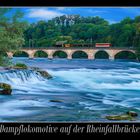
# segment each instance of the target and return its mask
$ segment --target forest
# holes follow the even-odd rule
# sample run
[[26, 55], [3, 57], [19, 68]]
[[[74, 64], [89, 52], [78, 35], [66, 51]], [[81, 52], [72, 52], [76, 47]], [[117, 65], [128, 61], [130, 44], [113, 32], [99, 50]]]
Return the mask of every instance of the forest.
[[120, 47], [140, 47], [140, 16], [138, 16], [133, 19], [127, 17], [121, 21], [117, 23], [111, 24], [106, 20], [102, 18], [97, 16], [95, 17], [83, 17], [79, 15], [64, 15], [62, 16], [53, 18], [52, 20], [44, 21], [38, 21], [37, 23], [33, 23], [28, 26], [24, 33], [25, 43], [22, 47], [50, 47], [60, 43], [63, 44], [81, 44], [86, 43], [90, 44], [101, 43], [110, 43], [113, 45], [111, 46]]

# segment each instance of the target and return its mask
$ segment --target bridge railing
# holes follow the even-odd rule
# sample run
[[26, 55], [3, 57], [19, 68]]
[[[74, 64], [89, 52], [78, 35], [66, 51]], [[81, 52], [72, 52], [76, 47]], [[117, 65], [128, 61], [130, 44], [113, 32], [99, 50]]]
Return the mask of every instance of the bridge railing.
[[64, 50], [71, 49], [75, 49], [73, 50], [78, 49], [124, 49], [129, 50], [127, 49], [131, 50], [129, 49], [135, 50], [135, 48], [130, 46], [131, 47], [124, 47], [118, 46], [104, 47], [97, 47], [93, 46], [91, 47], [87, 47], [83, 46], [85, 47], [81, 46], [83, 47], [78, 46], [77, 48], [77, 46], [73, 47], [59, 47], [53, 46], [51, 47], [24, 47], [21, 49], [32, 50], [36, 50], [34, 49], [41, 50], [43, 49], [50, 50], [50, 49], [57, 50], [61, 49], [60, 50], [62, 49]]

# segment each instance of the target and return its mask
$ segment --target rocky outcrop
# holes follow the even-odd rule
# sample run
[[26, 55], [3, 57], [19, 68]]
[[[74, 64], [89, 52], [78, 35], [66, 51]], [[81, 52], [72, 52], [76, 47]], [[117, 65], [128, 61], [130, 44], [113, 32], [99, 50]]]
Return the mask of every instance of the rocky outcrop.
[[135, 118], [139, 115], [135, 112], [133, 111], [129, 111], [127, 112], [125, 113], [127, 114], [117, 115], [112, 115], [106, 116], [106, 119], [111, 120], [121, 121], [122, 120], [127, 120], [132, 121], [137, 119]]
[[41, 69], [37, 67], [30, 67], [30, 69], [35, 71], [41, 75], [43, 77], [49, 79], [53, 78], [52, 77], [48, 72]]
[[129, 111], [125, 113], [133, 117], [137, 117], [139, 115], [134, 111]]
[[28, 69], [27, 65], [21, 63], [18, 63], [10, 68], [14, 69]]
[[0, 83], [0, 95], [11, 95], [12, 91], [12, 89], [10, 85], [5, 83]]
[[47, 71], [39, 70], [36, 71], [43, 77], [49, 79], [53, 78], [52, 77]]
[[60, 100], [50, 100], [50, 102], [62, 103], [62, 101]]
[[109, 115], [111, 116], [106, 116], [106, 119], [110, 120], [114, 120], [118, 121], [123, 120], [134, 120], [133, 117], [132, 117], [129, 115]]

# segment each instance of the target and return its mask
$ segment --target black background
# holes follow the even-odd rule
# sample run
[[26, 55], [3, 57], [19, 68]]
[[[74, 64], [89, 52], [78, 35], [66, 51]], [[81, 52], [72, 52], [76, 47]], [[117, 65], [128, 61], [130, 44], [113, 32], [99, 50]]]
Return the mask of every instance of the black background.
[[140, 6], [140, 0], [120, 0], [122, 1], [118, 0], [0, 0], [0, 6]]
[[[116, 137], [121, 135], [122, 136], [129, 136], [129, 137], [133, 135], [138, 136], [140, 135], [140, 123], [133, 123], [135, 122], [127, 123], [119, 123], [111, 122], [113, 123], [101, 122], [87, 122], [79, 123], [75, 122], [63, 123], [58, 122], [60, 123], [55, 122], [54, 124], [53, 122], [47, 123], [41, 123], [37, 122], [35, 123], [0, 123], [0, 125], [4, 125], [6, 127], [19, 127], [20, 125], [24, 125], [24, 127], [28, 127], [29, 124], [31, 128], [32, 127], [40, 127], [42, 128], [48, 126], [46, 125], [51, 125], [51, 127], [59, 127], [57, 128], [61, 129], [61, 127], [70, 127], [68, 126], [72, 125], [71, 130], [76, 127], [76, 124], [79, 127], [85, 127], [84, 131], [82, 133], [78, 132], [72, 132], [68, 135], [67, 134], [67, 133], [58, 132], [56, 133], [49, 133], [51, 132], [45, 133], [22, 133], [19, 135], [15, 135], [18, 136], [32, 136], [32, 135], [36, 137], [37, 136], [66, 136], [82, 136], [83, 138], [85, 135], [87, 139], [87, 136], [90, 136], [90, 138], [95, 138], [95, 136], [103, 136], [105, 137], [112, 136], [116, 138]], [[113, 125], [119, 125], [119, 127], [123, 127], [127, 125], [128, 128], [133, 126], [134, 124], [134, 127], [139, 127], [139, 132], [137, 133], [128, 133], [124, 131], [123, 132], [111, 133], [110, 132], [105, 135], [103, 132], [95, 133], [93, 132], [87, 133], [87, 125], [94, 125], [95, 128], [100, 126], [105, 127], [110, 126], [108, 127], [113, 127]], [[0, 131], [0, 137], [3, 136], [16, 136], [12, 133], [1, 133]], [[40, 138], [39, 140], [41, 140]], [[58, 137], [57, 138], [58, 140]]]
[[[124, 7], [130, 6], [128, 7], [140, 6], [140, 0], [120, 0], [122, 1], [116, 0], [0, 0], [0, 7], [21, 7], [27, 6], [25, 7], [34, 6], [40, 7], [41, 5], [42, 7], [49, 6], [65, 6], [69, 7], [72, 6], [74, 7], [81, 6], [102, 6], [117, 7], [115, 6], [122, 7], [126, 6]], [[57, 127], [68, 126], [71, 124], [81, 126], [85, 126], [85, 128], [87, 124], [94, 124], [94, 126], [98, 126], [101, 124], [104, 126], [118, 124], [121, 126], [123, 126], [127, 125], [131, 127], [134, 123], [134, 125], [140, 127], [140, 123], [131, 122], [131, 123], [93, 123], [72, 123], [44, 123], [39, 123], [35, 122], [37, 123], [24, 123], [25, 126], [29, 125], [32, 126], [39, 126], [43, 127], [49, 124], [50, 124]], [[76, 136], [74, 135], [83, 136], [92, 136], [91, 139], [93, 139], [96, 135], [103, 136], [105, 135], [103, 133], [95, 134], [89, 134], [84, 131], [81, 135], [81, 133], [72, 133], [69, 135]], [[65, 136], [66, 134], [59, 133], [57, 134], [52, 134], [54, 133], [48, 134], [35, 134], [29, 133], [27, 134], [23, 133], [22, 136], [25, 135], [31, 135], [35, 136], [39, 135], [42, 136], [46, 135], [48, 136], [63, 135]], [[16, 127], [23, 124], [22, 122], [20, 123], [0, 123], [0, 125], [2, 124], [5, 126], [12, 126]], [[123, 133], [115, 133], [117, 134], [111, 133], [106, 136], [111, 135], [115, 135], [115, 137], [119, 135], [123, 135], [128, 136], [132, 135], [131, 133], [127, 134]], [[14, 134], [10, 134], [0, 133], [0, 137], [3, 136], [11, 136]], [[135, 133], [135, 135], [139, 135], [140, 133]]]

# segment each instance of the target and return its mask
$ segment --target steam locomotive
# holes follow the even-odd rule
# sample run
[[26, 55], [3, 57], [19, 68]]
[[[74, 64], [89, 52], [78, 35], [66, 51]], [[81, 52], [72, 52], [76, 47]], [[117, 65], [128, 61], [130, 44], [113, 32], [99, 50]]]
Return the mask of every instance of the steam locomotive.
[[[57, 47], [63, 47], [67, 48], [72, 47], [92, 47], [95, 45], [91, 44], [69, 44], [61, 43], [63, 44], [59, 43], [61, 44], [56, 44]], [[103, 47], [101, 48], [106, 47], [110, 47], [113, 45], [110, 43], [97, 43], [96, 42], [95, 47], [99, 48], [97, 47]]]

